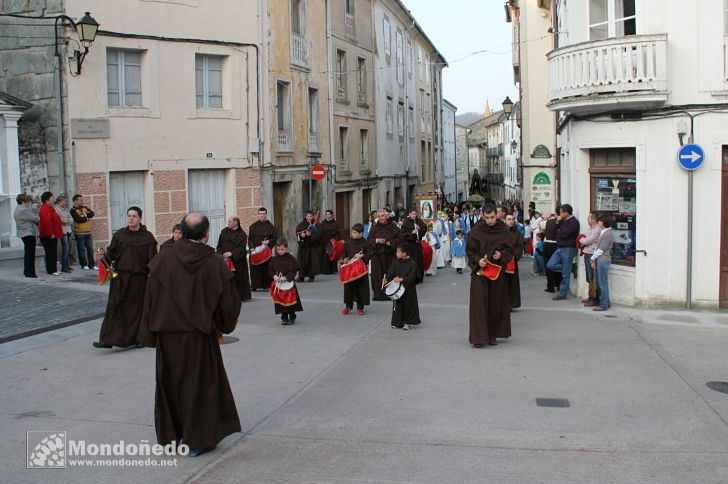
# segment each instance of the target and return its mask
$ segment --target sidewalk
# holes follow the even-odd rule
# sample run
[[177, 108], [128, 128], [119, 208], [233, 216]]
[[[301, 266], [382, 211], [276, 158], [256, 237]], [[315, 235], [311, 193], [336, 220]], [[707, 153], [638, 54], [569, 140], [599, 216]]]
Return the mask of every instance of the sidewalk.
[[[423, 326], [407, 332], [389, 328], [391, 303], [377, 303], [367, 309], [367, 316], [340, 316], [341, 286], [333, 276], [317, 277], [316, 282], [299, 284], [305, 309], [294, 326], [281, 326], [265, 293], [254, 293], [254, 302], [244, 303], [234, 342], [221, 347], [245, 434], [229, 436], [215, 451], [196, 458], [181, 458], [176, 467], [110, 467], [26, 470], [26, 430], [67, 431], [68, 438], [97, 442], [154, 440], [154, 349], [98, 350], [91, 347], [100, 323], [96, 320], [0, 345], [1, 384], [0, 403], [0, 461], [6, 482], [296, 482], [396, 482], [723, 483], [728, 472], [728, 395], [706, 388], [707, 381], [728, 380], [728, 329], [717, 312], [704, 321], [690, 313], [698, 322], [659, 321], [661, 316], [674, 313], [615, 308], [608, 313], [593, 313], [573, 299], [554, 303], [543, 289], [544, 279], [521, 273], [524, 307], [513, 314], [513, 337], [494, 348], [475, 349], [468, 344], [467, 302], [469, 277], [445, 268], [418, 288]], [[537, 398], [568, 399], [569, 408], [537, 406]]]

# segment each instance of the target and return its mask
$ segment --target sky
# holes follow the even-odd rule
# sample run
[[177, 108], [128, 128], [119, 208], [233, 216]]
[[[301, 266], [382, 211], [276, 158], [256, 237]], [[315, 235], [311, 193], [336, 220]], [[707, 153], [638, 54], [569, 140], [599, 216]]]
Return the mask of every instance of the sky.
[[[450, 65], [443, 70], [443, 87], [444, 97], [458, 108], [457, 114], [474, 111], [482, 114], [487, 101], [493, 110], [501, 109], [501, 104], [507, 95], [515, 102], [518, 93], [513, 81], [512, 58], [511, 54], [512, 24], [505, 22], [504, 1], [492, 0], [402, 0], [428, 37]], [[467, 56], [482, 49], [489, 52]]]

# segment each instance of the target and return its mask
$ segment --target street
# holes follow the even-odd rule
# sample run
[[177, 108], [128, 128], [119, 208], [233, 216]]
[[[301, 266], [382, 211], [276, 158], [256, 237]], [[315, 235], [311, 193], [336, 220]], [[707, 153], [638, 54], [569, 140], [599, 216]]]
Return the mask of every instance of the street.
[[[2, 372], [0, 462], [4, 470], [4, 482], [469, 482], [707, 482], [724, 482], [728, 471], [728, 396], [705, 387], [707, 381], [726, 380], [728, 321], [717, 312], [641, 311], [622, 307], [597, 315], [573, 299], [555, 304], [543, 290], [543, 278], [529, 275], [530, 260], [520, 263], [525, 307], [513, 313], [513, 337], [497, 346], [475, 349], [468, 344], [467, 298], [469, 277], [447, 267], [418, 287], [423, 326], [406, 332], [389, 328], [391, 303], [375, 303], [364, 316], [340, 316], [342, 287], [332, 275], [299, 285], [305, 309], [294, 326], [281, 326], [265, 293], [255, 293], [253, 302], [244, 303], [238, 327], [231, 335], [239, 340], [221, 347], [244, 432], [228, 437], [213, 451], [196, 458], [181, 457], [173, 467], [109, 467], [50, 469], [26, 469], [26, 431], [66, 431], [68, 438], [89, 442], [154, 442], [154, 351], [150, 349], [100, 350], [91, 347], [100, 323], [99, 319], [0, 345]], [[542, 398], [568, 399], [568, 408], [541, 407], [535, 401]]]

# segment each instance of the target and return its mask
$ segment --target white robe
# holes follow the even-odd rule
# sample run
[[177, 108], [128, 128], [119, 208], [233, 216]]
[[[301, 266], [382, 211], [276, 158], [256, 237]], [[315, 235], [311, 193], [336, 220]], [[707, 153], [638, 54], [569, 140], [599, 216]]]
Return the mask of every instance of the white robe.
[[447, 259], [448, 261], [449, 259], [450, 248], [449, 233], [447, 237], [443, 235], [442, 224], [438, 218], [433, 224], [433, 230], [437, 235], [440, 241], [440, 249], [435, 251], [433, 255], [437, 259], [433, 263], [439, 268], [445, 267]]
[[433, 258], [432, 262], [426, 272], [427, 275], [436, 275], [437, 271], [437, 263], [436, 259], [439, 251], [435, 247], [437, 242], [435, 237], [430, 232], [426, 232], [425, 239], [431, 247], [433, 251]]

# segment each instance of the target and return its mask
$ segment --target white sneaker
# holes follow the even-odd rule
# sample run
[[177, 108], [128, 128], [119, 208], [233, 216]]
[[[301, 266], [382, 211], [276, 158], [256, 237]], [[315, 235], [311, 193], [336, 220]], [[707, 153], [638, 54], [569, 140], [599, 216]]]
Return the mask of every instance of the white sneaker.
[[82, 269], [87, 271], [90, 270], [89, 266], [83, 266]]
[[57, 271], [52, 273], [51, 274], [51, 275], [58, 276], [62, 275], [60, 274], [62, 273]]
[[402, 330], [407, 331], [409, 331], [410, 328], [408, 324], [404, 324], [402, 328]]

